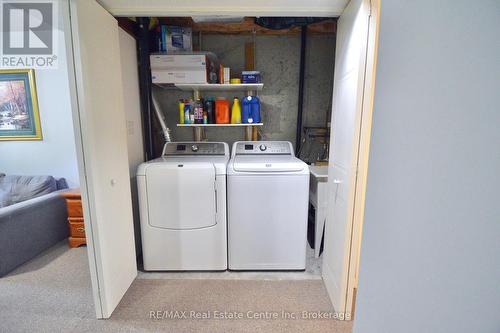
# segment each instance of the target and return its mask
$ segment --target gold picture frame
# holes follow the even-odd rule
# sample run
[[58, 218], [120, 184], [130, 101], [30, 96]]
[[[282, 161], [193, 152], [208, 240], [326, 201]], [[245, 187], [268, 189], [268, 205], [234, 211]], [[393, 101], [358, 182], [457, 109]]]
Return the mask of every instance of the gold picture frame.
[[33, 69], [16, 69], [12, 70], [0, 70], [0, 141], [37, 140], [42, 140], [42, 134], [38, 102], [35, 79], [35, 74]]

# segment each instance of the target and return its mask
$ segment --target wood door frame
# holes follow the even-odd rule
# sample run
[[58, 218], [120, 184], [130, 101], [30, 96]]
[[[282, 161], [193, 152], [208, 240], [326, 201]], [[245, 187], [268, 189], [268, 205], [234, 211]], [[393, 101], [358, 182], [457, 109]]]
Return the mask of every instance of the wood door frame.
[[365, 77], [363, 88], [362, 109], [357, 166], [357, 173], [354, 198], [353, 218], [352, 223], [350, 247], [348, 262], [347, 293], [346, 302], [346, 310], [351, 313], [351, 320], [353, 319], [355, 310], [356, 292], [358, 287], [360, 254], [364, 217], [366, 186], [367, 181], [368, 165], [374, 99], [375, 91], [375, 82], [379, 31], [380, 11], [380, 0], [370, 0], [370, 18], [366, 54]]

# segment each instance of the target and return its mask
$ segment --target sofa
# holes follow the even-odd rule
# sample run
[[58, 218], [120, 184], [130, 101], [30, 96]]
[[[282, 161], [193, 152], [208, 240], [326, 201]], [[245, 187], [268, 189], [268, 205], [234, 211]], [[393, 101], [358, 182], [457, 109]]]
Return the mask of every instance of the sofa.
[[65, 198], [59, 192], [68, 187], [64, 179], [56, 179], [51, 176], [21, 176], [0, 174], [0, 278], [6, 274], [62, 240], [68, 237], [67, 214]]

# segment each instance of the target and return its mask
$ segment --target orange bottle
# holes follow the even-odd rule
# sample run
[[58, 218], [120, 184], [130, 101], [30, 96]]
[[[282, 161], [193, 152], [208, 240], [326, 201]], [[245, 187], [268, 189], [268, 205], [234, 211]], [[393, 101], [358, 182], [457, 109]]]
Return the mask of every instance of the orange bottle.
[[230, 110], [229, 101], [225, 99], [217, 99], [215, 102], [215, 119], [217, 124], [229, 124], [230, 122]]

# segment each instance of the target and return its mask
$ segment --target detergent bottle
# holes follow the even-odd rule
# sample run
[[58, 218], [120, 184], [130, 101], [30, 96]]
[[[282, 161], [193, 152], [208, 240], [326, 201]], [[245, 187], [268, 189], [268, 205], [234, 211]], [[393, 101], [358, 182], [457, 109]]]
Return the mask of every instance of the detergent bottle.
[[194, 114], [195, 108], [194, 101], [192, 100], [190, 100], [189, 107], [189, 124], [195, 124], [195, 112]]
[[185, 103], [184, 105], [184, 100], [180, 99], [182, 100], [179, 100], [179, 124], [184, 124], [184, 115], [185, 117], [184, 109]]
[[215, 102], [215, 120], [217, 124], [227, 124], [230, 122], [230, 118], [229, 101], [223, 98], [218, 98]]
[[256, 96], [252, 96], [251, 105], [251, 114], [254, 123], [259, 123], [261, 122], [260, 105], [260, 101], [258, 97]]
[[240, 124], [242, 120], [242, 116], [240, 103], [238, 98], [236, 97], [234, 97], [233, 104], [231, 112], [231, 124]]
[[242, 123], [253, 123], [252, 110], [251, 108], [252, 96], [247, 96], [243, 98], [242, 105]]
[[194, 123], [198, 124], [202, 124], [203, 122], [203, 104], [200, 99], [196, 99], [196, 100], [194, 103]]
[[204, 111], [206, 111], [207, 115], [207, 123], [212, 124], [216, 123], [215, 122], [215, 102], [214, 98], [210, 97], [205, 101], [205, 104]]
[[189, 100], [185, 100], [184, 103], [184, 124], [190, 124], [191, 122], [191, 117], [190, 119], [191, 111], [191, 107], [190, 102]]

